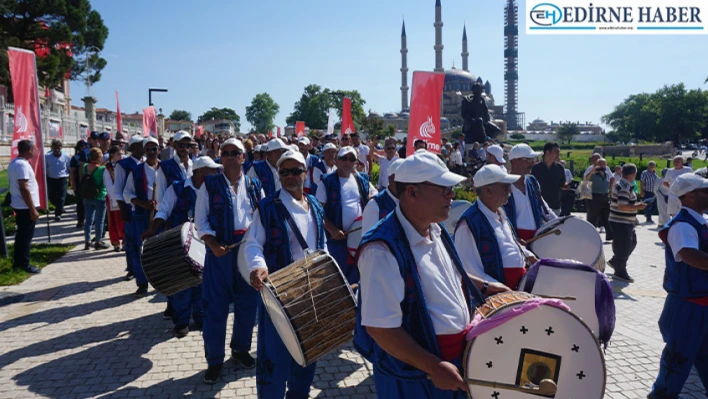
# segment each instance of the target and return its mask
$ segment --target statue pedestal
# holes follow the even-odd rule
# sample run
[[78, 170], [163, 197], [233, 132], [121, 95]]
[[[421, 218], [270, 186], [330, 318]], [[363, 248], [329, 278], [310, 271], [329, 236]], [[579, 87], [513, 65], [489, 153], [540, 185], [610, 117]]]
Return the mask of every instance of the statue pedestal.
[[85, 115], [88, 123], [89, 131], [96, 131], [96, 115], [95, 106], [97, 99], [93, 97], [85, 97], [81, 99], [84, 103], [85, 111]]

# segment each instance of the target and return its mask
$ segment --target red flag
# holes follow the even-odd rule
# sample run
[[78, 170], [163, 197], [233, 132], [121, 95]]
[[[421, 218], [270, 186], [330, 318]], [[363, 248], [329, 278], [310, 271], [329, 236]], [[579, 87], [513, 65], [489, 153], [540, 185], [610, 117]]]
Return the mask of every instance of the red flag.
[[157, 137], [157, 126], [156, 115], [154, 107], [150, 105], [150, 107], [143, 109], [143, 134], [145, 137], [150, 136]]
[[301, 121], [297, 121], [296, 124], [296, 136], [299, 137], [304, 137], [305, 135], [305, 122]]
[[281, 127], [279, 126], [277, 126], [277, 137], [280, 138], [281, 136]]
[[14, 121], [14, 130], [11, 151], [11, 159], [18, 157], [17, 144], [23, 140], [31, 140], [37, 148], [37, 154], [29, 161], [33, 168], [38, 185], [41, 209], [47, 209], [47, 198], [45, 173], [42, 124], [40, 116], [40, 107], [35, 55], [32, 51], [8, 47], [9, 66], [15, 106]]
[[411, 102], [408, 133], [407, 154], [414, 154], [414, 142], [419, 139], [426, 141], [427, 145], [427, 150], [435, 153], [440, 154], [441, 150], [440, 113], [443, 87], [444, 85], [444, 74], [430, 72], [414, 71], [413, 76]]
[[268, 137], [271, 138], [273, 137], [273, 133], [272, 130], [268, 132]]
[[198, 126], [196, 130], [196, 137], [199, 138], [203, 134], [203, 130], [204, 130], [203, 126]]
[[344, 97], [343, 101], [342, 118], [341, 129], [342, 135], [346, 134], [350, 134], [355, 132], [355, 127], [352, 120], [351, 111], [351, 99], [348, 97]]
[[117, 123], [117, 131], [122, 133], [123, 130], [122, 125], [122, 118], [119, 101], [118, 91], [116, 90], [117, 113], [116, 119]]

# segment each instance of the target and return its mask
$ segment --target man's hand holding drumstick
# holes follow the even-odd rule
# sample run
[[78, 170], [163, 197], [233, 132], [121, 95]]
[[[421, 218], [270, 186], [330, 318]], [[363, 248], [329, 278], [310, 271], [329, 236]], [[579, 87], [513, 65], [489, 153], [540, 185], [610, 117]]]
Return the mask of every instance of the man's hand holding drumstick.
[[264, 281], [268, 278], [268, 270], [259, 267], [251, 272], [250, 277], [250, 283], [255, 290], [260, 291], [262, 290]]

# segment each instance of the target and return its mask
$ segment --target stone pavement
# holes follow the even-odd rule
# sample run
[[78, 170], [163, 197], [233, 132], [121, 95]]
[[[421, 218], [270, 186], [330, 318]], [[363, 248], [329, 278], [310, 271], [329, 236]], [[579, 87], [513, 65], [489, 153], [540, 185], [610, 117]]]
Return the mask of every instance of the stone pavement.
[[[141, 299], [134, 299], [135, 281], [123, 282], [125, 263], [123, 255], [107, 251], [85, 251], [78, 247], [19, 286], [0, 288], [3, 294], [19, 294], [15, 302], [0, 307], [0, 398], [45, 397], [53, 398], [126, 397], [225, 397], [254, 398], [256, 392], [254, 371], [236, 371], [229, 362], [225, 366], [222, 383], [209, 387], [201, 382], [205, 366], [201, 334], [194, 332], [179, 341], [171, 336], [171, 321], [162, 320], [161, 314], [165, 307], [165, 298], [155, 293]], [[663, 346], [657, 325], [665, 294], [661, 288], [663, 273], [663, 251], [654, 226], [641, 225], [637, 229], [639, 244], [630, 261], [629, 270], [637, 282], [631, 285], [614, 283], [617, 309], [617, 328], [607, 352], [607, 398], [645, 398], [657, 373], [660, 354]], [[363, 398], [375, 397], [371, 368], [350, 346], [319, 361], [311, 397]], [[78, 229], [72, 231], [75, 219], [57, 223], [57, 233], [68, 241], [82, 242]], [[706, 398], [700, 380], [693, 374], [686, 385], [683, 398]], [[607, 260], [611, 257], [611, 244], [605, 246]]]

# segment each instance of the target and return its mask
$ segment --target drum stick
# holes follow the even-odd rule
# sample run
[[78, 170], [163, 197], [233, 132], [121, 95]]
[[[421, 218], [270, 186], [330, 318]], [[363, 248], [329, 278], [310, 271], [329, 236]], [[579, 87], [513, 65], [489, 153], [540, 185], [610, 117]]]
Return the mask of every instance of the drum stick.
[[480, 380], [468, 378], [464, 378], [467, 384], [480, 386], [510, 390], [530, 394], [551, 397], [555, 396], [557, 389], [556, 383], [550, 379], [543, 379], [537, 387], [527, 387], [504, 383], [491, 381]]
[[545, 295], [533, 294], [535, 295], [542, 298], [549, 299], [557, 299], [565, 301], [573, 301], [577, 300], [577, 298], [572, 296], [561, 296], [549, 295]]
[[229, 251], [239, 246], [247, 241], [247, 238], [245, 238], [238, 242], [227, 246], [226, 249]]
[[352, 229], [346, 232], [345, 231], [345, 236], [351, 233], [358, 231], [362, 229], [362, 227], [358, 227], [353, 229]]
[[[153, 223], [153, 220], [155, 212], [155, 208], [154, 208], [150, 211], [150, 215], [149, 222], [148, 231], [151, 231]], [[153, 184], [153, 190], [152, 197], [151, 201], [155, 201], [156, 191], [156, 180]]]
[[532, 243], [542, 238], [546, 237], [550, 235], [559, 235], [563, 232], [557, 229], [556, 230], [552, 230], [548, 232], [544, 233], [525, 241], [527, 245]]
[[353, 283], [355, 284], [351, 284], [350, 287], [352, 291], [355, 291], [358, 287], [358, 283]]

